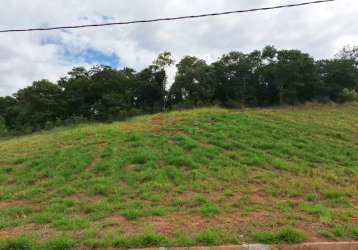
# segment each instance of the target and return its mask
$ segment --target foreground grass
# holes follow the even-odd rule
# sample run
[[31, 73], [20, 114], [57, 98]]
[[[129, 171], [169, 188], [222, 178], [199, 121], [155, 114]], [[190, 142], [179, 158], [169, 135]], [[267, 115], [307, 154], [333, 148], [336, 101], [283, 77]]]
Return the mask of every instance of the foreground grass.
[[0, 141], [0, 239], [11, 239], [0, 244], [0, 249], [9, 249], [10, 244], [28, 244], [30, 248], [36, 245], [49, 249], [69, 249], [75, 246], [87, 248], [169, 246], [210, 245], [258, 241], [265, 242], [293, 242], [322, 240], [358, 240], [358, 105], [334, 106], [312, 106], [231, 111], [217, 108], [203, 109], [139, 117], [126, 122], [103, 125], [85, 125], [73, 128], [65, 128], [14, 139]]

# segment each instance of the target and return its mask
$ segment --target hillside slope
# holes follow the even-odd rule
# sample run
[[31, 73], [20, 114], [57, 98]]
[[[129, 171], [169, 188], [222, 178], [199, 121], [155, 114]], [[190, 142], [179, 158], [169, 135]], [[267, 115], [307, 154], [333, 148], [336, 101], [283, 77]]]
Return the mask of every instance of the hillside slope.
[[230, 111], [218, 108], [202, 109], [134, 118], [126, 122], [101, 125], [87, 125], [59, 129], [24, 137], [0, 141], [0, 238], [16, 237], [26, 235], [42, 243], [60, 235], [66, 235], [77, 242], [77, 246], [95, 247], [134, 247], [156, 245], [169, 245], [218, 244], [259, 241], [263, 242], [302, 241], [304, 236], [297, 229], [303, 231], [307, 241], [316, 241], [325, 238], [332, 240], [350, 240], [358, 238], [358, 105], [332, 106], [318, 106], [309, 106], [269, 109], [252, 109], [241, 111]]

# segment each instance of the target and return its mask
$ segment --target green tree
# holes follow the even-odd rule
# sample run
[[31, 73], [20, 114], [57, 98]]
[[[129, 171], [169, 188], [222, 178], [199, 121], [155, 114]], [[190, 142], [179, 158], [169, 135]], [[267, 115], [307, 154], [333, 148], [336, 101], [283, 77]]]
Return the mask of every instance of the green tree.
[[175, 104], [184, 101], [191, 101], [196, 108], [199, 102], [204, 102], [208, 103], [212, 99], [213, 91], [210, 85], [207, 80], [207, 75], [209, 71], [209, 67], [204, 60], [201, 60], [195, 57], [186, 56], [177, 65], [177, 71], [175, 81], [172, 86], [170, 90], [170, 97], [171, 103]]
[[15, 129], [16, 125], [17, 112], [16, 109], [17, 100], [13, 97], [8, 96], [6, 97], [0, 97], [0, 116], [2, 117], [4, 125], [6, 126], [7, 130], [14, 129]]
[[49, 121], [55, 121], [64, 117], [63, 98], [62, 93], [62, 89], [57, 85], [46, 80], [42, 80], [33, 83], [32, 86], [19, 90], [15, 95], [17, 101], [16, 108], [18, 112], [16, 120], [17, 127], [24, 128], [30, 128], [33, 130], [41, 129]]
[[213, 63], [214, 76], [216, 84], [215, 93], [215, 98], [225, 105], [232, 101], [238, 102], [242, 104], [247, 104], [254, 105], [257, 103], [256, 96], [256, 88], [259, 83], [259, 75], [258, 73], [261, 66], [261, 54], [258, 50], [248, 54], [240, 52], [232, 52], [221, 57], [219, 61]]
[[317, 63], [319, 67], [320, 71], [320, 76], [322, 83], [323, 81], [324, 90], [332, 101], [339, 101], [339, 95], [342, 93], [343, 89], [354, 90], [358, 91], [358, 70], [353, 61], [349, 59], [350, 60], [344, 59], [333, 59], [331, 60], [322, 60]]
[[156, 71], [158, 71], [153, 73], [155, 73], [163, 75], [164, 73], [164, 78], [161, 84], [163, 105], [163, 111], [167, 110], [166, 109], [167, 97], [167, 88], [166, 90], [167, 82], [166, 69], [175, 63], [175, 61], [171, 53], [167, 51], [162, 52], [164, 53], [159, 54], [158, 58], [153, 62], [152, 70]]
[[270, 90], [275, 90], [273, 94], [276, 100], [278, 105], [287, 104], [294, 104], [300, 102], [310, 101], [314, 100], [315, 94], [315, 89], [319, 83], [319, 73], [314, 60], [310, 55], [297, 50], [283, 50], [275, 51], [271, 49], [263, 52], [264, 55], [268, 55], [268, 61], [263, 71], [263, 80], [264, 82]]

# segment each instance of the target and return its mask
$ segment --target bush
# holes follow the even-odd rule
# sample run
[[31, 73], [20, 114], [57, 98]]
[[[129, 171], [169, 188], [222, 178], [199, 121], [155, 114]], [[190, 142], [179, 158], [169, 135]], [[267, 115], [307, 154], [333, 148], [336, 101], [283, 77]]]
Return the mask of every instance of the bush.
[[7, 128], [5, 124], [5, 119], [4, 121], [3, 117], [0, 116], [0, 137], [3, 136], [5, 136], [8, 132]]
[[44, 127], [45, 130], [50, 130], [54, 128], [55, 126], [55, 124], [51, 121], [46, 121]]
[[350, 90], [346, 88], [344, 88], [340, 94], [338, 100], [343, 103], [347, 102], [351, 102], [358, 101], [358, 93], [354, 90]]

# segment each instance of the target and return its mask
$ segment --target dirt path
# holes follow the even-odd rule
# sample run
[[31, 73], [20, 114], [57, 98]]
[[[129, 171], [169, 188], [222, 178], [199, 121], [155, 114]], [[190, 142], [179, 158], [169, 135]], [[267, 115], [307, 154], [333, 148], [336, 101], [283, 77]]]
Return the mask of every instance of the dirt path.
[[102, 154], [106, 148], [108, 144], [106, 143], [102, 143], [97, 146], [97, 150], [95, 159], [86, 167], [86, 171], [89, 172], [91, 172], [97, 165], [101, 160], [102, 158]]
[[151, 126], [153, 131], [157, 133], [159, 133], [161, 130], [161, 128], [164, 123], [164, 118], [163, 114], [159, 114], [155, 116], [154, 116], [151, 121]]

